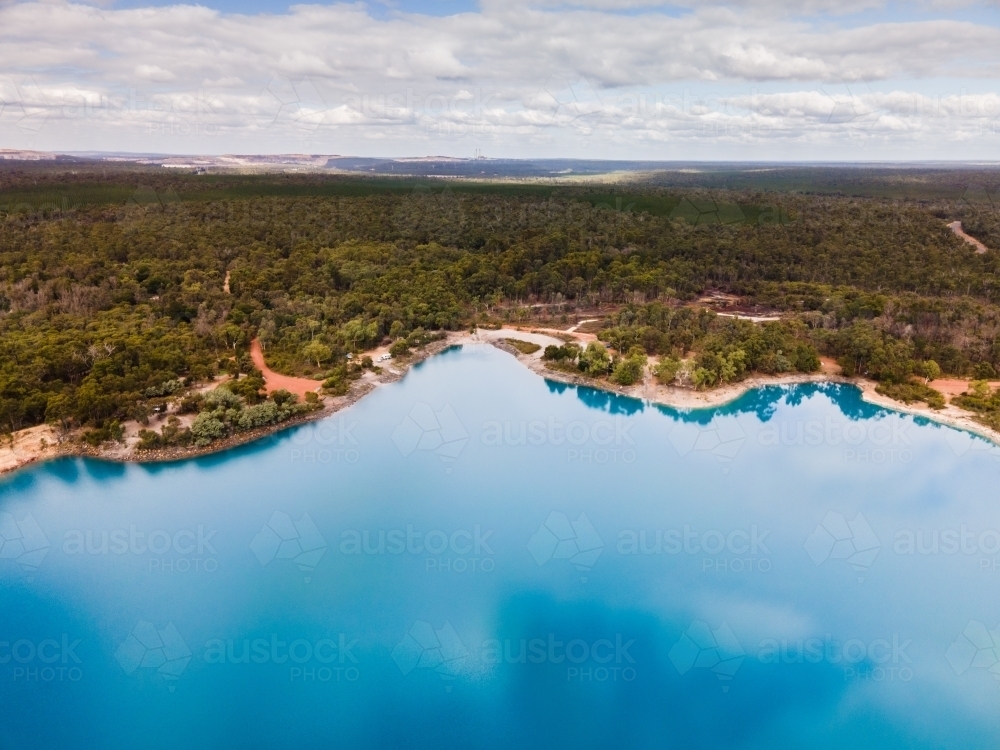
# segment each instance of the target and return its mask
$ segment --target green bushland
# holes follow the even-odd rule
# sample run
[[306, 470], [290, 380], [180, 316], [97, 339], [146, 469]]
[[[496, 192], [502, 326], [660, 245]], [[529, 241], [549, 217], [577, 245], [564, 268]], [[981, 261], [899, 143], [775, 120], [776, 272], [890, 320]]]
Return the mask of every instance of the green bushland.
[[[904, 386], [932, 360], [946, 375], [992, 377], [1000, 370], [1000, 224], [997, 213], [1000, 172], [985, 170], [779, 169], [766, 174], [732, 166], [706, 169], [699, 175], [670, 172], [596, 193], [589, 187], [425, 181], [314, 175], [189, 175], [134, 165], [10, 163], [0, 167], [0, 430], [11, 431], [48, 421], [65, 428], [84, 427], [92, 441], [114, 439], [124, 419], [140, 419], [190, 395], [191, 386], [224, 373], [251, 375], [249, 341], [260, 338], [270, 367], [287, 374], [312, 377], [336, 394], [358, 374], [345, 355], [387, 343], [399, 357], [448, 331], [510, 322], [547, 324], [567, 314], [607, 315], [597, 346], [546, 362], [594, 377], [628, 380], [636, 374], [630, 353], [635, 346], [666, 361], [691, 361], [673, 375], [705, 388], [760, 372], [813, 371], [819, 354], [836, 357], [848, 373]], [[781, 312], [782, 322], [760, 325], [718, 317], [691, 304], [709, 289], [740, 295], [746, 303]], [[955, 219], [995, 251], [979, 255], [944, 226]], [[199, 415], [202, 439], [240, 424]], [[245, 410], [265, 402], [257, 389], [236, 383]], [[270, 418], [270, 407], [245, 418], [248, 423]], [[222, 291], [227, 271], [231, 294]]]

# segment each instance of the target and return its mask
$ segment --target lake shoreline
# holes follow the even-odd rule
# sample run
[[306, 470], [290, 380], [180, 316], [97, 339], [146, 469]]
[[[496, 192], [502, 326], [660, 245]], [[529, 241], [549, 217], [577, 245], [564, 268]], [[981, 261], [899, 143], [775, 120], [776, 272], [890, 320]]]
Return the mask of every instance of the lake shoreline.
[[[972, 413], [949, 404], [943, 409], [935, 410], [921, 402], [906, 404], [877, 393], [878, 382], [862, 378], [849, 378], [829, 372], [767, 376], [756, 375], [739, 382], [704, 391], [681, 387], [658, 385], [650, 375], [643, 383], [632, 386], [622, 386], [547, 367], [539, 352], [527, 356], [501, 340], [508, 337], [525, 338], [541, 345], [537, 330], [502, 329], [501, 331], [482, 332], [491, 343], [514, 356], [525, 366], [546, 379], [573, 385], [584, 386], [606, 391], [683, 411], [719, 408], [735, 401], [751, 390], [773, 386], [784, 387], [814, 383], [833, 383], [853, 386], [859, 389], [863, 400], [867, 403], [897, 412], [927, 419], [942, 425], [972, 433], [1000, 446], [1000, 433], [972, 419]], [[557, 338], [551, 337], [551, 343], [561, 343]]]
[[354, 382], [346, 395], [337, 397], [325, 396], [322, 408], [293, 417], [283, 422], [235, 434], [204, 447], [171, 447], [141, 452], [129, 445], [115, 444], [92, 447], [79, 441], [80, 429], [61, 436], [52, 425], [40, 425], [13, 433], [12, 440], [0, 446], [0, 477], [38, 462], [69, 457], [82, 457], [122, 463], [146, 464], [171, 463], [221, 453], [253, 442], [291, 428], [326, 418], [356, 403], [379, 387], [401, 380], [410, 368], [456, 344], [450, 336], [415, 352], [403, 362], [393, 362], [400, 369], [384, 368], [381, 373], [367, 373], [365, 378]]
[[814, 383], [834, 383], [858, 387], [865, 402], [896, 412], [926, 419], [939, 424], [972, 433], [1000, 446], [1000, 433], [973, 420], [971, 413], [949, 404], [944, 409], [934, 410], [922, 403], [906, 404], [876, 393], [876, 381], [848, 378], [829, 372], [772, 376], [757, 375], [742, 381], [706, 391], [657, 384], [652, 376], [635, 386], [622, 386], [547, 367], [539, 352], [524, 354], [505, 342], [503, 338], [518, 338], [543, 345], [543, 340], [558, 344], [561, 340], [537, 329], [504, 328], [499, 330], [481, 330], [476, 333], [453, 333], [415, 353], [404, 362], [393, 360], [393, 365], [354, 383], [346, 396], [326, 397], [321, 408], [280, 423], [236, 434], [202, 448], [184, 447], [139, 451], [132, 446], [120, 445], [90, 447], [78, 441], [79, 431], [62, 437], [52, 425], [40, 425], [13, 433], [10, 442], [0, 447], [0, 477], [41, 461], [67, 457], [84, 457], [123, 463], [170, 463], [219, 453], [251, 443], [287, 429], [326, 418], [356, 403], [379, 387], [401, 380], [413, 366], [454, 346], [487, 344], [511, 354], [524, 366], [545, 379], [570, 385], [588, 387], [683, 411], [719, 408], [735, 401], [751, 390], [768, 387], [786, 387]]

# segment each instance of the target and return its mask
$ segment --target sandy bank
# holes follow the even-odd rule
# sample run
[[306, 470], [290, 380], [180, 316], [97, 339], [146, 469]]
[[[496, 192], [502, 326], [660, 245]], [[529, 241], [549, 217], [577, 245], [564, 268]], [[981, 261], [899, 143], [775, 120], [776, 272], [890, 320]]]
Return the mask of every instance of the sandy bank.
[[[61, 456], [89, 456], [125, 462], [148, 462], [171, 461], [219, 452], [248, 443], [297, 424], [324, 418], [356, 402], [380, 386], [397, 381], [415, 364], [453, 345], [492, 345], [507, 352], [535, 373], [550, 380], [600, 389], [682, 410], [716, 408], [732, 402], [754, 388], [828, 382], [850, 384], [860, 388], [865, 401], [884, 408], [920, 417], [979, 435], [1000, 445], [1000, 434], [974, 421], [970, 413], [950, 404], [938, 412], [922, 404], [907, 405], [876, 393], [874, 381], [843, 378], [833, 361], [824, 357], [820, 373], [754, 377], [707, 391], [658, 384], [648, 367], [642, 383], [625, 387], [567, 372], [548, 369], [541, 355], [545, 346], [564, 343], [555, 334], [565, 335], [566, 331], [555, 329], [505, 327], [499, 330], [480, 330], [476, 333], [456, 332], [403, 360], [384, 362], [381, 373], [365, 372], [360, 380], [354, 382], [349, 393], [341, 397], [324, 397], [322, 409], [284, 423], [238, 434], [204, 448], [179, 448], [139, 452], [130, 443], [91, 448], [78, 440], [78, 434], [61, 435], [53, 426], [43, 425], [20, 431], [0, 444], [0, 474], [15, 470], [36, 461]], [[948, 396], [963, 393], [968, 381], [947, 379], [931, 383]], [[505, 342], [504, 338], [515, 338], [538, 344], [542, 349], [527, 356]], [[591, 334], [573, 333], [582, 344], [594, 338]], [[315, 390], [319, 382], [290, 378], [305, 381]], [[377, 355], [385, 350], [381, 348], [371, 353]]]
[[[512, 347], [501, 345], [500, 338], [520, 338], [541, 344], [545, 336], [535, 333], [530, 337], [519, 329], [504, 329], [497, 331], [479, 331], [480, 338], [494, 342], [536, 373], [551, 380], [597, 388], [683, 410], [715, 408], [731, 403], [752, 389], [770, 386], [790, 386], [799, 384], [831, 382], [853, 385], [861, 389], [863, 401], [902, 413], [923, 417], [935, 422], [976, 434], [1000, 445], [1000, 433], [974, 421], [971, 413], [951, 404], [940, 410], [935, 410], [922, 403], [906, 404], [876, 393], [876, 381], [856, 378], [849, 379], [839, 375], [839, 368], [831, 358], [821, 358], [821, 369], [819, 373], [772, 376], [754, 376], [738, 383], [729, 384], [707, 391], [658, 384], [648, 367], [643, 383], [625, 387], [557, 370], [549, 370], [539, 351], [531, 355], [522, 354]], [[940, 379], [929, 384], [948, 398], [965, 392], [970, 381], [959, 379]], [[561, 343], [559, 339], [550, 336], [548, 343]], [[1000, 381], [995, 381], [992, 386], [1000, 386]], [[544, 329], [532, 328], [536, 332]]]
[[[353, 382], [348, 393], [341, 397], [323, 396], [321, 408], [279, 424], [239, 433], [215, 442], [204, 448], [167, 448], [151, 451], [140, 451], [135, 448], [137, 423], [125, 423], [126, 439], [124, 443], [109, 443], [93, 448], [80, 441], [81, 430], [62, 433], [51, 425], [42, 425], [16, 432], [0, 444], [0, 475], [39, 461], [65, 456], [83, 456], [123, 462], [148, 463], [175, 461], [225, 451], [300, 424], [325, 418], [355, 403], [378, 387], [400, 380], [410, 367], [464, 339], [468, 335], [456, 333], [415, 352], [404, 360], [394, 360], [390, 363], [382, 363], [382, 372], [365, 371], [359, 380]], [[289, 390], [287, 380], [306, 381], [299, 386], [314, 391], [321, 387], [319, 382], [301, 378], [291, 378], [275, 373], [278, 380], [265, 381], [269, 392], [283, 387]], [[224, 380], [220, 379], [197, 389], [203, 391], [218, 387]], [[168, 414], [151, 422], [151, 427], [161, 426]], [[372, 350], [376, 354], [383, 350]]]

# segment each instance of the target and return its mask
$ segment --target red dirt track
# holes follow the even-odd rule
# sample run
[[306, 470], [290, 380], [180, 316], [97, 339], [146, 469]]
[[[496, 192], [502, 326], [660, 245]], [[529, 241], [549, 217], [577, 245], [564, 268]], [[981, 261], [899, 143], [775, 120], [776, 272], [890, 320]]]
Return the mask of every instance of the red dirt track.
[[251, 357], [254, 364], [262, 373], [264, 378], [266, 391], [270, 393], [280, 389], [284, 389], [297, 395], [300, 399], [304, 399], [306, 393], [318, 391], [321, 385], [320, 381], [283, 375], [272, 371], [266, 364], [259, 341], [255, 339], [251, 342]]

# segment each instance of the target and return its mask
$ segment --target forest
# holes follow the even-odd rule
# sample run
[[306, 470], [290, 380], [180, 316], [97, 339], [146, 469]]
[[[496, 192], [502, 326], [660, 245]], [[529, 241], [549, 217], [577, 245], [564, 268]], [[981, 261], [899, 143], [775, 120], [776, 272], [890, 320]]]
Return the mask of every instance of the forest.
[[[989, 380], [1000, 371], [1000, 171], [967, 169], [809, 168], [648, 174], [623, 183], [495, 182], [309, 174], [215, 174], [81, 161], [1, 164], [0, 171], [0, 430], [8, 432], [44, 422], [87, 429], [91, 441], [113, 439], [123, 419], [145, 420], [164, 402], [228, 372], [238, 404], [217, 396], [189, 404], [198, 414], [201, 436], [186, 433], [177, 440], [210, 440], [314, 407], [265, 396], [247, 352], [257, 337], [273, 370], [321, 380], [330, 393], [344, 392], [346, 354], [389, 343], [397, 357], [447, 331], [512, 322], [553, 326], [599, 317], [601, 345], [545, 353], [555, 365], [628, 384], [647, 355], [658, 356], [657, 378], [705, 389], [759, 372], [814, 371], [821, 355], [835, 358], [848, 376], [867, 376], [906, 397], [934, 400], [921, 386], [935, 373]], [[738, 309], [782, 317], [779, 322], [757, 324], [720, 316], [705, 295], [738, 297]], [[954, 220], [991, 249], [979, 254], [946, 226]], [[145, 436], [151, 447], [171, 436]], [[977, 402], [986, 410], [990, 396], [980, 393]]]

